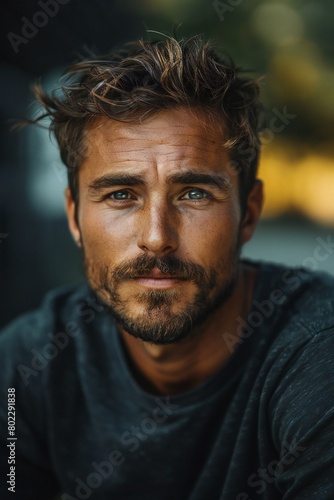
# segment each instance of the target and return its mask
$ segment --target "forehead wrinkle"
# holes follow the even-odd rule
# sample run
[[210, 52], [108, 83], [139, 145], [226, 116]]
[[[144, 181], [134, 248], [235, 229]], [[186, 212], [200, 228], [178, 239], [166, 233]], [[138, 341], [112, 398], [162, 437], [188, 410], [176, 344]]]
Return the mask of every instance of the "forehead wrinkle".
[[[162, 167], [175, 166], [174, 163], [178, 163], [176, 168], [199, 167], [219, 166], [229, 157], [228, 152], [224, 147], [224, 135], [222, 130], [207, 123], [205, 119], [201, 120], [196, 119], [194, 123], [185, 121], [179, 123], [172, 119], [170, 124], [167, 113], [165, 123], [154, 118], [154, 122], [150, 123], [145, 122], [141, 124], [135, 123], [112, 122], [108, 120], [101, 121], [98, 127], [90, 129], [90, 137], [92, 162], [98, 165], [101, 160], [101, 168], [112, 167], [122, 164], [132, 169], [132, 164]], [[173, 125], [172, 130], [169, 125]]]
[[[117, 150], [111, 149], [98, 148], [96, 151], [96, 155], [102, 160], [104, 165], [109, 165], [122, 163], [127, 164], [131, 163], [140, 164], [144, 163], [153, 164], [157, 163], [163, 165], [167, 164], [170, 162], [176, 162], [184, 164], [190, 163], [192, 164], [197, 163], [206, 165], [212, 162], [211, 155], [215, 153], [214, 151], [210, 151], [205, 148], [198, 147], [194, 148], [193, 146], [186, 145], [182, 148], [176, 148], [171, 146], [162, 150], [157, 145], [152, 148], [148, 147], [128, 149], [127, 150], [121, 149]], [[226, 156], [222, 150], [221, 159], [224, 160]]]
[[[163, 156], [195, 156], [194, 153], [200, 152], [202, 158], [202, 153], [204, 153], [203, 158], [206, 158], [208, 154], [220, 152], [226, 156], [227, 152], [223, 145], [224, 144], [218, 145], [213, 141], [209, 143], [205, 143], [202, 140], [202, 144], [191, 143], [190, 141], [181, 141], [179, 140], [173, 143], [168, 143], [164, 141], [159, 142], [155, 139], [143, 138], [144, 139], [133, 141], [126, 141], [127, 143], [126, 147], [124, 147], [124, 143], [118, 140], [110, 141], [102, 146], [96, 148], [101, 156], [116, 154], [121, 155], [142, 154], [146, 156], [155, 154]], [[136, 158], [139, 159], [138, 155]]]
[[[136, 151], [148, 149], [148, 148], [144, 146], [138, 147], [138, 144], [146, 143], [147, 144], [153, 144], [155, 148], [159, 149], [160, 147], [171, 148], [179, 147], [184, 148], [190, 148], [204, 150], [214, 150], [216, 147], [224, 149], [224, 143], [217, 144], [215, 140], [207, 140], [197, 135], [183, 134], [181, 137], [176, 135], [173, 141], [173, 136], [169, 136], [166, 141], [165, 137], [156, 138], [152, 138], [146, 135], [139, 138], [131, 139], [123, 137], [116, 137], [97, 143], [96, 146], [98, 149], [103, 148], [107, 149], [111, 148], [114, 150], [124, 150], [125, 145], [127, 151]], [[191, 137], [196, 138], [196, 142], [191, 141]], [[188, 138], [186, 140], [182, 140], [183, 136]]]
[[[197, 122], [198, 130], [194, 131], [194, 127], [187, 124], [174, 124], [174, 133], [166, 135], [166, 127], [159, 124], [152, 126], [146, 123], [141, 124], [133, 123], [123, 124], [125, 123], [113, 123], [111, 128], [108, 122], [104, 128], [102, 124], [97, 128], [91, 129], [89, 134], [96, 144], [111, 144], [113, 145], [125, 142], [141, 142], [142, 140], [159, 144], [167, 144], [174, 140], [174, 146], [180, 146], [188, 144], [194, 138], [202, 144], [209, 145], [216, 145], [217, 142], [208, 134], [217, 134], [217, 128], [207, 127], [202, 124]], [[225, 138], [221, 137], [221, 145], [223, 148]], [[223, 135], [221, 129], [218, 135]], [[183, 137], [187, 137], [185, 141], [182, 140]], [[161, 129], [161, 135], [157, 136]], [[153, 132], [153, 137], [149, 136]]]

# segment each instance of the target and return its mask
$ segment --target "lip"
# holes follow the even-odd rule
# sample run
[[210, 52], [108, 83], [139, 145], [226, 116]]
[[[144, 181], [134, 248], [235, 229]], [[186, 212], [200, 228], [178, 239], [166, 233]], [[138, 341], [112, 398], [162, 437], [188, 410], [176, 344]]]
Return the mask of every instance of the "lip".
[[134, 282], [142, 286], [150, 288], [158, 288], [163, 289], [172, 288], [178, 286], [183, 280], [173, 277], [169, 277], [165, 275], [161, 275], [161, 277], [156, 277], [150, 275], [142, 277], [134, 278]]
[[132, 279], [138, 284], [142, 286], [153, 288], [169, 288], [174, 287], [180, 284], [185, 278], [180, 278], [163, 273], [157, 269], [153, 269], [153, 270], [146, 274], [148, 275], [135, 277]]

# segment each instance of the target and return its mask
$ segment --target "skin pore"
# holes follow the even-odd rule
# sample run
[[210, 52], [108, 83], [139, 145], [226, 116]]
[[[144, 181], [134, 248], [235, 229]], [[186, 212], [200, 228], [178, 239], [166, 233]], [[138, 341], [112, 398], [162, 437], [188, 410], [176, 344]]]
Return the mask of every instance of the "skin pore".
[[110, 308], [117, 321], [130, 366], [139, 384], [151, 393], [173, 395], [194, 388], [221, 368], [231, 354], [221, 335], [226, 331], [235, 334], [238, 316], [246, 316], [251, 303], [256, 270], [239, 262], [240, 247], [251, 238], [262, 209], [262, 185], [258, 180], [249, 195], [245, 214], [242, 218], [237, 174], [229, 168], [228, 152], [223, 148], [226, 138], [219, 122], [207, 118], [203, 111], [178, 108], [164, 111], [141, 122], [124, 123], [102, 117], [87, 132], [89, 151], [79, 170], [79, 204], [77, 221], [75, 215], [75, 204], [68, 189], [66, 193], [66, 207], [71, 232], [84, 254], [87, 277], [93, 289]]

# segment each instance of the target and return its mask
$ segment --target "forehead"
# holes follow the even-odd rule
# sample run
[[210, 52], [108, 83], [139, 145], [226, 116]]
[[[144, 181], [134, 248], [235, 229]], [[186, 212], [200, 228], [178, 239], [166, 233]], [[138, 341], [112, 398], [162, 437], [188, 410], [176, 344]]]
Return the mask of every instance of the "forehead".
[[218, 115], [208, 116], [202, 110], [180, 108], [161, 111], [157, 114], [141, 121], [129, 122], [122, 122], [106, 118], [100, 118], [86, 131], [85, 138], [88, 148], [88, 155], [93, 154], [128, 154], [137, 152], [141, 155], [156, 153], [169, 148], [186, 151], [195, 150], [198, 155], [205, 155], [211, 152], [224, 151], [224, 145], [227, 139], [223, 124]]
[[183, 108], [161, 111], [157, 114], [141, 121], [131, 122], [121, 122], [105, 118], [98, 119], [87, 131], [85, 137], [87, 149], [87, 155], [82, 165], [83, 170], [94, 170], [94, 174], [101, 173], [101, 170], [117, 166], [137, 169], [145, 166], [148, 167], [153, 164], [169, 167], [181, 166], [180, 162], [185, 166], [201, 166], [208, 165], [219, 168], [227, 158], [227, 153], [224, 145], [227, 138], [222, 120], [218, 114], [208, 114], [202, 110]]

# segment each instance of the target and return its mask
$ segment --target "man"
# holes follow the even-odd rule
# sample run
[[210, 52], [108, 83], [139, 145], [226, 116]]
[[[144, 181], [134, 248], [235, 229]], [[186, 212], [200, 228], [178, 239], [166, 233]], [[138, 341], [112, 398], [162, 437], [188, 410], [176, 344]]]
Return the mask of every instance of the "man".
[[[235, 65], [218, 57], [209, 45], [197, 37], [179, 42], [172, 38], [157, 43], [139, 42], [100, 59], [80, 62], [70, 69], [70, 79], [59, 94], [47, 95], [37, 86], [36, 94], [50, 118], [70, 180], [65, 201], [70, 230], [83, 255], [89, 286], [59, 289], [48, 294], [40, 309], [15, 320], [0, 336], [2, 359], [2, 498], [10, 498], [14, 489], [19, 499], [130, 499], [225, 500], [334, 498], [333, 354], [334, 315], [333, 280], [328, 276], [309, 273], [305, 270], [240, 260], [241, 246], [251, 238], [262, 210], [262, 184], [256, 177], [258, 158], [258, 87], [255, 81], [241, 77]], [[7, 429], [7, 399], [12, 417]]]

